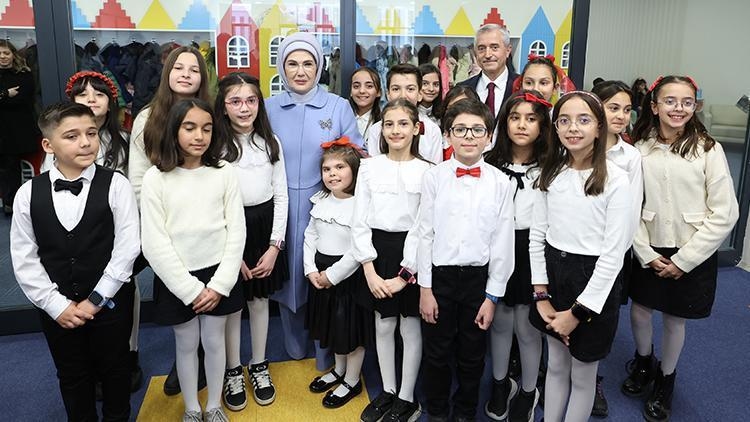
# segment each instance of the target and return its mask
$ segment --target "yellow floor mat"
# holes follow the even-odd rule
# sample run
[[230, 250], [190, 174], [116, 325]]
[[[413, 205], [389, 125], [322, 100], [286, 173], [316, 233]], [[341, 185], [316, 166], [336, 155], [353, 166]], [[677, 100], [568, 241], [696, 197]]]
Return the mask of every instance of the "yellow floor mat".
[[[231, 421], [273, 421], [330, 422], [339, 421], [346, 422], [359, 421], [360, 414], [369, 402], [366, 389], [363, 381], [363, 392], [340, 409], [327, 409], [321, 405], [324, 394], [315, 394], [309, 391], [308, 386], [315, 376], [320, 375], [315, 368], [315, 359], [270, 363], [270, 371], [276, 390], [276, 400], [269, 406], [258, 406], [252, 398], [251, 386], [248, 390], [248, 405], [242, 412], [225, 411]], [[180, 421], [184, 410], [182, 395], [169, 397], [163, 394], [163, 386], [166, 376], [151, 377], [145, 397], [136, 420], [143, 422]], [[208, 389], [204, 389], [198, 393], [201, 404], [205, 405]], [[246, 386], [250, 386], [246, 375]]]

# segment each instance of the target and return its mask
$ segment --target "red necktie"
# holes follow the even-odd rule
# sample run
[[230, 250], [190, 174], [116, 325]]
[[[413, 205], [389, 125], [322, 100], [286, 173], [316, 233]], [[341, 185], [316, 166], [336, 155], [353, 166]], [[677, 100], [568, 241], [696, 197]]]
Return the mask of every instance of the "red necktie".
[[456, 170], [456, 176], [458, 177], [462, 177], [466, 175], [468, 175], [474, 177], [480, 177], [481, 173], [481, 168], [479, 167], [476, 167], [468, 169], [458, 168]]
[[494, 108], [495, 106], [495, 86], [494, 82], [489, 82], [487, 86], [488, 92], [488, 93], [485, 104], [488, 106], [493, 117], [496, 116]]

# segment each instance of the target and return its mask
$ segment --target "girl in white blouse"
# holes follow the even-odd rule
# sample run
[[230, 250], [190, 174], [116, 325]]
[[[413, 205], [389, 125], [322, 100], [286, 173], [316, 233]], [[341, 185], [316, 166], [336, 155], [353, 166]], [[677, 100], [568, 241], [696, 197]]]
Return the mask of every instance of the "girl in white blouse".
[[[532, 420], [539, 393], [536, 388], [539, 364], [542, 351], [542, 338], [530, 323], [528, 317], [533, 294], [529, 256], [529, 230], [534, 202], [540, 191], [534, 186], [540, 170], [540, 163], [550, 135], [551, 125], [549, 111], [552, 105], [538, 92], [524, 90], [512, 95], [502, 107], [498, 116], [497, 139], [492, 149], [485, 154], [485, 161], [498, 168], [509, 177], [514, 189], [515, 233], [515, 266], [504, 295], [496, 307], [491, 330], [491, 345], [493, 376], [493, 385], [491, 397], [485, 407], [486, 414], [494, 420], [502, 420], [509, 416], [514, 420]], [[517, 337], [522, 369], [522, 387], [520, 392], [516, 383], [508, 374], [508, 370], [513, 334]]]
[[[258, 79], [244, 73], [230, 73], [220, 81], [215, 106], [216, 121], [215, 130], [217, 138], [226, 139], [227, 148], [225, 159], [233, 164], [237, 171], [239, 186], [243, 201], [247, 236], [240, 270], [243, 290], [249, 313], [252, 357], [248, 366], [249, 378], [253, 385], [253, 398], [259, 405], [268, 405], [275, 400], [275, 388], [271, 379], [265, 354], [269, 320], [269, 296], [281, 287], [288, 278], [287, 256], [284, 247], [288, 209], [288, 195], [283, 153], [278, 141], [271, 129]], [[226, 333], [227, 359], [223, 397], [226, 407], [234, 411], [242, 410], [247, 404], [242, 366], [240, 362], [240, 325], [241, 310], [228, 316]]]
[[[647, 395], [652, 381], [655, 385], [645, 405], [644, 416], [649, 421], [669, 420], [677, 363], [684, 343], [686, 319], [704, 318], [710, 315], [715, 295], [718, 260], [717, 251], [738, 220], [738, 206], [726, 158], [721, 145], [711, 137], [695, 114], [697, 85], [691, 77], [668, 76], [658, 78], [651, 86], [643, 101], [642, 112], [634, 128], [634, 138], [643, 161], [644, 197], [640, 222], [633, 245], [638, 262], [634, 262], [630, 296], [632, 300], [631, 323], [637, 349], [633, 370], [622, 386], [622, 391], [629, 396]], [[663, 330], [661, 363], [657, 366], [652, 347], [653, 338], [652, 317], [653, 310], [662, 311]]]
[[607, 124], [602, 104], [595, 95], [582, 91], [573, 91], [560, 99], [552, 111], [555, 126], [538, 181], [541, 194], [534, 203], [529, 248], [535, 305], [529, 315], [532, 325], [547, 335], [549, 349], [548, 366], [545, 384], [545, 420], [556, 422], [564, 420], [568, 422], [587, 421], [593, 406], [598, 362], [609, 353], [617, 326], [619, 307], [619, 286], [617, 279], [625, 249], [632, 236], [629, 182], [625, 172], [606, 160]]
[[331, 350], [335, 356], [335, 367], [329, 372], [315, 378], [308, 387], [313, 393], [327, 392], [322, 401], [323, 406], [330, 408], [339, 408], [363, 391], [360, 376], [366, 345], [371, 343], [373, 335], [372, 311], [360, 305], [356, 299], [356, 291], [364, 281], [360, 263], [353, 257], [351, 229], [354, 206], [354, 194], [361, 155], [360, 150], [348, 141], [348, 136], [323, 145], [324, 150], [321, 165], [322, 190], [311, 198], [313, 205], [310, 221], [304, 233], [304, 250], [303, 257], [305, 273], [312, 285], [308, 292], [308, 311], [306, 325], [312, 338], [320, 342], [320, 346]]
[[[220, 138], [212, 139], [213, 114], [209, 104], [199, 99], [185, 99], [177, 102], [170, 111], [163, 134], [152, 146], [157, 165], [150, 167], [143, 176], [141, 203], [142, 220], [142, 249], [155, 274], [154, 284], [155, 322], [172, 326], [175, 334], [176, 362], [185, 409], [183, 421], [228, 420], [220, 403], [225, 364], [225, 333], [227, 316], [241, 309], [244, 302], [238, 278], [246, 234], [241, 196], [234, 167], [220, 158], [226, 149]], [[208, 392], [205, 415], [201, 413], [201, 405], [198, 400], [198, 343], [203, 345], [205, 352], [204, 362]]]
[[[355, 194], [355, 208], [352, 229], [355, 259], [362, 264], [369, 289], [363, 289], [360, 299], [362, 304], [375, 311], [376, 346], [384, 391], [366, 407], [360, 418], [366, 422], [380, 420], [390, 412], [392, 420], [406, 420], [420, 411], [419, 403], [414, 399], [414, 389], [422, 355], [419, 307], [419, 289], [412, 275], [416, 267], [417, 236], [407, 233], [415, 226], [420, 199], [422, 175], [432, 165], [419, 155], [419, 118], [416, 106], [404, 99], [390, 101], [383, 109], [382, 132], [379, 149], [385, 153], [363, 161]], [[397, 390], [395, 360], [395, 329], [399, 324], [403, 345], [403, 355], [401, 388]]]
[[358, 130], [363, 139], [367, 139], [367, 135], [371, 126], [381, 120], [381, 81], [377, 72], [368, 67], [361, 67], [352, 74], [351, 91], [349, 101], [356, 118]]

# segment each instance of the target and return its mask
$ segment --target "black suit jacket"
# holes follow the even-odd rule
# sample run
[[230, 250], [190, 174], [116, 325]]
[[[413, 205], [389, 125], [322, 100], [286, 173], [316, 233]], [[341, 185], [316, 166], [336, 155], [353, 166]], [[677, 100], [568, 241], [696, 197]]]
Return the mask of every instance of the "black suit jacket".
[[[511, 70], [506, 67], [509, 73], [501, 105], [502, 106], [512, 93], [512, 87], [515, 80], [519, 75], [510, 71]], [[467, 86], [475, 90], [476, 93], [477, 85], [480, 80], [482, 73], [480, 73], [466, 80], [460, 82], [456, 85]]]

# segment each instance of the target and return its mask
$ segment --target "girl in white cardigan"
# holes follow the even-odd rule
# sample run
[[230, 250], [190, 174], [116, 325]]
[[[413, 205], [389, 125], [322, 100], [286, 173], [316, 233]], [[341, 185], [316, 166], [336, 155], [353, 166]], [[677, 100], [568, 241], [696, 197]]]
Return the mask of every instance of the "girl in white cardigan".
[[[644, 396], [653, 380], [655, 386], [645, 405], [644, 416], [648, 421], [666, 421], [670, 417], [676, 365], [684, 343], [686, 319], [705, 318], [710, 314], [715, 294], [718, 262], [717, 250], [732, 229], [738, 217], [738, 206], [726, 158], [721, 145], [712, 138], [695, 115], [697, 85], [691, 77], [669, 76], [658, 78], [652, 85], [643, 101], [642, 112], [634, 128], [636, 147], [642, 155], [644, 186], [644, 199], [640, 223], [634, 241], [634, 250], [637, 260], [634, 264], [630, 293], [632, 299], [631, 322], [636, 345], [635, 364], [621, 391], [630, 396]], [[663, 315], [662, 359], [658, 368], [653, 353], [652, 313], [655, 308]]]
[[[142, 220], [142, 249], [155, 274], [154, 286], [155, 322], [173, 327], [175, 333], [176, 361], [185, 407], [183, 421], [228, 420], [223, 412], [220, 399], [225, 366], [225, 328], [227, 316], [241, 309], [244, 303], [241, 286], [237, 283], [246, 235], [243, 207], [234, 166], [218, 159], [226, 148], [219, 140], [212, 142], [213, 115], [209, 104], [199, 99], [186, 99], [176, 103], [169, 113], [163, 136], [153, 145], [157, 165], [150, 168], [143, 177], [141, 202]], [[204, 360], [208, 392], [206, 413], [202, 414], [197, 395], [198, 385], [198, 343], [203, 344], [206, 353]]]

